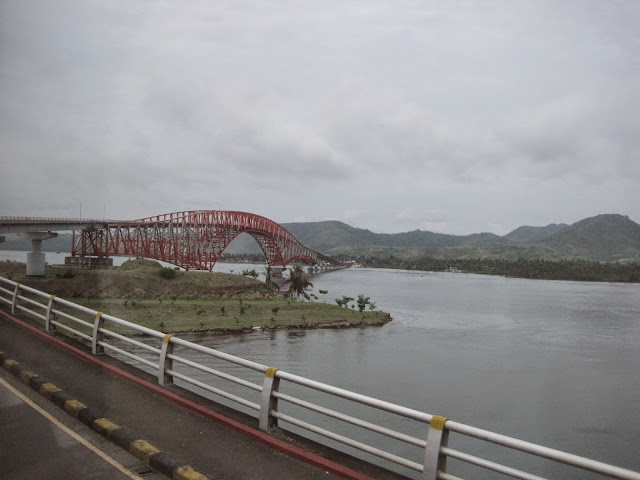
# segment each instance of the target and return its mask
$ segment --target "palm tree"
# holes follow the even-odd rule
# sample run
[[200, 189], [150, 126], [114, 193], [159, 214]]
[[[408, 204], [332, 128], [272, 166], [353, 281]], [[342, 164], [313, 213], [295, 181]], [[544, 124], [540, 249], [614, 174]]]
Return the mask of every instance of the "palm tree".
[[279, 290], [279, 286], [272, 280], [271, 275], [271, 266], [267, 264], [266, 271], [266, 276], [265, 283], [273, 289], [277, 291]]
[[294, 293], [298, 299], [301, 295], [309, 301], [310, 297], [305, 290], [313, 286], [313, 284], [309, 281], [307, 276], [299, 264], [295, 264], [291, 270], [289, 277], [285, 282], [285, 284], [290, 283], [289, 292]]

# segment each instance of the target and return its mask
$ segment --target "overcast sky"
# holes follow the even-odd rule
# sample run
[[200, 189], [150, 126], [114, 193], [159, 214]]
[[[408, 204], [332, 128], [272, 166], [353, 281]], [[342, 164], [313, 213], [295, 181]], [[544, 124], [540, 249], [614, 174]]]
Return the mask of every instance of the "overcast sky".
[[278, 222], [336, 220], [378, 232], [398, 232], [418, 229], [458, 234], [486, 231], [504, 234], [519, 226], [571, 222], [602, 213], [620, 213], [640, 222], [640, 1], [367, 1], [323, 0], [313, 1], [1, 0], [0, 9], [0, 215], [78, 217], [130, 219], [189, 209], [241, 210], [261, 214]]

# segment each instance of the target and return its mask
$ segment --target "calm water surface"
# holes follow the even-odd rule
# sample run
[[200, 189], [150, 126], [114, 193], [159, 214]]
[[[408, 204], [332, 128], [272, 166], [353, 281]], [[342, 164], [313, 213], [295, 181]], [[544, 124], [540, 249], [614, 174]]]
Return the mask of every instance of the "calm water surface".
[[[330, 303], [344, 295], [355, 297], [359, 294], [370, 296], [380, 310], [390, 312], [395, 320], [385, 326], [360, 329], [258, 332], [241, 336], [192, 336], [191, 340], [236, 355], [323, 382], [489, 430], [640, 471], [640, 285], [528, 280], [476, 275], [369, 269], [348, 269], [313, 276], [314, 290], [327, 289], [326, 301]], [[519, 460], [518, 455], [478, 446], [452, 435], [449, 445], [504, 462], [526, 467], [534, 473], [553, 478], [601, 478], [566, 471], [543, 463]], [[460, 464], [450, 463], [450, 472], [469, 478], [498, 478], [494, 474], [477, 475]], [[396, 428], [409, 428], [411, 434], [425, 438], [426, 428], [397, 421]], [[400, 454], [421, 462], [420, 451], [398, 448]], [[240, 270], [248, 266], [219, 264], [216, 271]]]
[[[386, 326], [361, 329], [261, 332], [236, 338], [199, 337], [194, 340], [231, 353], [327, 383], [515, 437], [640, 471], [639, 449], [640, 441], [640, 285], [526, 280], [490, 276], [369, 269], [350, 269], [317, 275], [312, 279], [315, 290], [328, 289], [327, 302], [345, 295], [356, 297], [360, 293], [373, 298], [379, 309], [390, 312], [395, 320]], [[533, 465], [538, 474], [561, 478], [588, 478], [542, 465]], [[479, 450], [507, 462], [511, 456]]]

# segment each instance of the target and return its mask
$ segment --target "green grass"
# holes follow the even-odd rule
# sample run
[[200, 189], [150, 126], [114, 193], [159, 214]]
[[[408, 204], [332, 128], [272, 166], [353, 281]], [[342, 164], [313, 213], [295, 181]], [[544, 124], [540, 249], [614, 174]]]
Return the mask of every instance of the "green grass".
[[[25, 265], [13, 262], [0, 262], [0, 274], [37, 289], [139, 325], [166, 332], [175, 332], [199, 330], [247, 330], [254, 326], [272, 328], [328, 326], [335, 325], [384, 324], [390, 320], [388, 313], [368, 311], [361, 313], [356, 310], [341, 308], [334, 304], [302, 302], [282, 298], [264, 283], [247, 276], [218, 273], [177, 271], [174, 278], [161, 278], [162, 267], [156, 262], [138, 259], [127, 262], [118, 268], [94, 270], [59, 267], [47, 267], [45, 279], [25, 277]], [[94, 320], [91, 316], [64, 308], [56, 307], [61, 311], [74, 315], [92, 324]], [[129, 334], [134, 331], [106, 325], [118, 333]], [[82, 332], [90, 334], [91, 330], [84, 327], [73, 327]], [[68, 320], [58, 319], [61, 323], [69, 324]]]
[[[366, 311], [361, 313], [356, 310], [340, 308], [329, 304], [278, 299], [242, 301], [231, 299], [182, 300], [91, 299], [74, 299], [74, 302], [142, 326], [165, 332], [175, 332], [195, 330], [242, 330], [256, 326], [267, 328], [340, 324], [359, 324], [363, 322], [370, 324], [383, 324], [389, 321], [389, 314], [378, 311]], [[130, 333], [117, 328], [113, 329], [118, 332]], [[273, 312], [274, 306], [278, 309], [277, 314]], [[244, 305], [244, 315], [240, 310]]]

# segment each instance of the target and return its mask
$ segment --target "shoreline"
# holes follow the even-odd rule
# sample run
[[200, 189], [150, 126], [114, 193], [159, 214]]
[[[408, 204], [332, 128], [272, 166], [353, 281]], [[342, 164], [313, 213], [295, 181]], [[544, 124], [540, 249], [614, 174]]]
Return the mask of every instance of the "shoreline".
[[199, 329], [192, 329], [169, 331], [162, 331], [166, 334], [183, 334], [187, 333], [208, 334], [216, 335], [220, 336], [225, 335], [238, 335], [255, 332], [282, 330], [342, 329], [353, 328], [381, 327], [391, 322], [393, 319], [389, 313], [380, 321], [375, 322], [363, 320], [355, 322], [311, 323], [287, 325], [268, 325], [262, 326], [258, 325], [246, 326], [236, 328], [230, 327], [218, 327]]

